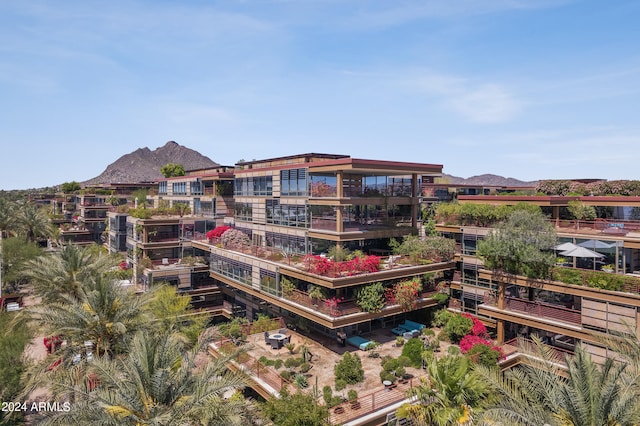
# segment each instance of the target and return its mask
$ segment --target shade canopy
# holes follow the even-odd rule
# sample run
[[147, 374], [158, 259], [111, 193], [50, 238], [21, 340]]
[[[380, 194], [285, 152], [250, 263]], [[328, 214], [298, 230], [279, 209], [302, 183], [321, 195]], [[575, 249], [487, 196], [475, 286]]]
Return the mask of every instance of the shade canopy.
[[569, 251], [578, 248], [578, 246], [577, 245], [570, 242], [564, 242], [566, 243], [562, 243], [554, 247], [555, 250], [560, 251]]
[[609, 249], [613, 247], [615, 247], [615, 243], [611, 244], [604, 242], [600, 240], [592, 239], [576, 244], [579, 246], [593, 250], [600, 249]]
[[578, 247], [571, 250], [562, 251], [558, 254], [569, 257], [592, 258], [601, 258], [606, 257], [601, 254], [583, 247]]

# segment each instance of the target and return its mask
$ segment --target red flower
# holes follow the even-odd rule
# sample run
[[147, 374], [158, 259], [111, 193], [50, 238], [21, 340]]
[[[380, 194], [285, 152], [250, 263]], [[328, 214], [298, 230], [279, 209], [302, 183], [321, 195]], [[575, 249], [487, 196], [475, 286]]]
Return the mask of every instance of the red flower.
[[229, 226], [220, 226], [211, 230], [206, 233], [206, 237], [210, 240], [215, 238], [219, 238], [227, 231], [231, 229], [233, 229]]

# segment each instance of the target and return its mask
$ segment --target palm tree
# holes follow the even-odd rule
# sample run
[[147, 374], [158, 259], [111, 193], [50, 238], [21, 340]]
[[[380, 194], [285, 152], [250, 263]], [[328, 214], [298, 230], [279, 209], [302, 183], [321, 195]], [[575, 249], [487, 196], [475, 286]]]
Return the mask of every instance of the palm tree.
[[61, 295], [61, 300], [33, 307], [32, 312], [48, 331], [50, 335], [63, 336], [68, 342], [60, 355], [68, 364], [78, 353], [84, 353], [85, 341], [94, 344], [93, 353], [97, 358], [105, 355], [112, 356], [123, 353], [127, 348], [130, 340], [138, 330], [149, 328], [149, 316], [144, 309], [153, 293], [137, 295], [131, 291], [120, 287], [115, 281], [104, 275], [99, 275], [83, 283], [80, 290], [81, 296], [78, 298], [70, 294]]
[[40, 257], [28, 263], [24, 271], [25, 276], [30, 279], [37, 294], [42, 297], [44, 302], [59, 302], [63, 296], [67, 295], [76, 300], [81, 300], [83, 296], [83, 285], [87, 282], [102, 274], [117, 265], [117, 259], [99, 252], [91, 248], [84, 248], [70, 244], [62, 247], [60, 251], [52, 254]]
[[16, 221], [19, 232], [29, 241], [36, 241], [40, 238], [50, 238], [53, 234], [53, 228], [46, 211], [33, 204], [26, 202], [21, 203], [17, 211]]
[[256, 414], [243, 398], [233, 397], [225, 400], [224, 394], [234, 389], [242, 389], [245, 385], [245, 377], [226, 368], [228, 358], [212, 359], [204, 366], [196, 368], [195, 357], [201, 345], [196, 350], [184, 352], [180, 338], [172, 334], [158, 334], [140, 332], [134, 337], [126, 356], [110, 359], [97, 359], [87, 367], [97, 386], [92, 390], [87, 386], [76, 386], [66, 381], [60, 381], [53, 386], [54, 397], [63, 400], [69, 400], [72, 394], [75, 401], [69, 412], [59, 412], [45, 419], [41, 424], [50, 425], [86, 424], [117, 425], [255, 425]]
[[490, 399], [489, 386], [473, 371], [473, 364], [468, 357], [448, 355], [438, 360], [434, 356], [429, 361], [427, 368], [429, 375], [428, 379], [423, 379], [421, 384], [410, 390], [411, 396], [415, 397], [418, 403], [404, 406], [398, 411], [398, 417], [406, 417], [412, 420], [416, 425], [430, 425], [447, 426], [471, 424], [476, 412], [480, 411]]
[[498, 402], [483, 413], [481, 417], [485, 424], [500, 425], [537, 426], [545, 424], [563, 426], [596, 426], [604, 425], [629, 426], [637, 424], [640, 419], [636, 400], [639, 394], [625, 385], [625, 364], [608, 358], [602, 366], [597, 365], [583, 348], [577, 347], [574, 356], [566, 359], [567, 369], [561, 367], [561, 360], [551, 349], [544, 346], [539, 339], [535, 338], [535, 354], [529, 354], [527, 363], [514, 368], [503, 375], [499, 371], [480, 366], [475, 367], [478, 373], [500, 396]]

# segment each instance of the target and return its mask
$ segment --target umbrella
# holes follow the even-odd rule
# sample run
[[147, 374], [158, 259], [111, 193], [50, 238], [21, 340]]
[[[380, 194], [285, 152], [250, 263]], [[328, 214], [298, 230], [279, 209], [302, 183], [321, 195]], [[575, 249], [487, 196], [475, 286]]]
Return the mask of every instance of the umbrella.
[[564, 242], [566, 243], [562, 243], [554, 247], [555, 250], [558, 251], [569, 251], [578, 248], [578, 246], [570, 242]]
[[588, 258], [601, 258], [606, 257], [601, 254], [583, 247], [578, 247], [573, 249], [560, 252], [560, 255], [565, 256], [573, 257]]
[[615, 247], [615, 243], [613, 244], [606, 243], [600, 240], [598, 240], [590, 239], [576, 245], [593, 250], [600, 249], [609, 249], [613, 247]]

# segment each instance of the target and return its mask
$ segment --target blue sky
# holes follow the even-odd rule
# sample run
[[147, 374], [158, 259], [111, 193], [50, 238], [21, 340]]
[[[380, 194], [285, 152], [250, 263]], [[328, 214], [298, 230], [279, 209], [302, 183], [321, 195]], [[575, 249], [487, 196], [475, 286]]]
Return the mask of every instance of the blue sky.
[[0, 1], [0, 189], [25, 189], [93, 178], [119, 157], [141, 147], [158, 148], [171, 139], [222, 164], [308, 152], [347, 154], [354, 157], [443, 164], [445, 173], [463, 177], [489, 173], [525, 180], [572, 178], [640, 179], [640, 24], [640, 2], [633, 0], [371, 0], [87, 1]]

